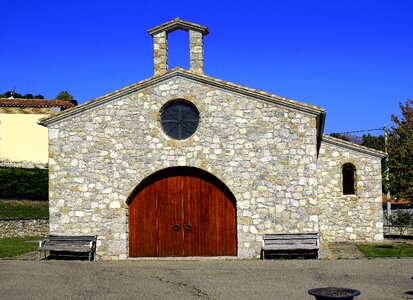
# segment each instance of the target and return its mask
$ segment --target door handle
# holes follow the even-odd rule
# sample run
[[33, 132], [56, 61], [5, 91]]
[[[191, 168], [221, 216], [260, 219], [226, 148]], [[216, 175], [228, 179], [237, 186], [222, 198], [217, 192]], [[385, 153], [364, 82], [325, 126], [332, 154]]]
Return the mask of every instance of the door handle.
[[192, 224], [190, 223], [188, 223], [185, 228], [187, 231], [191, 231], [192, 229]]
[[174, 224], [173, 226], [173, 230], [176, 231], [180, 230], [179, 229], [179, 224]]

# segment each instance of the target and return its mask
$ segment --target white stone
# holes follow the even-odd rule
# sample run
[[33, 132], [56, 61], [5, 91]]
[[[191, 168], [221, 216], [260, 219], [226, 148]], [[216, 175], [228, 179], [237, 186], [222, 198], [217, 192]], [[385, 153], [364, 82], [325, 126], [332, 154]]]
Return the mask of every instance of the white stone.
[[76, 217], [84, 217], [84, 213], [85, 215], [84, 211], [75, 211], [75, 213], [74, 213]]
[[102, 193], [106, 194], [111, 193], [112, 193], [112, 187], [109, 187], [107, 188], [103, 190], [102, 189]]
[[382, 229], [383, 227], [383, 222], [377, 222], [375, 226], [377, 229]]
[[59, 129], [53, 128], [48, 128], [48, 136], [50, 140], [54, 140], [59, 138]]
[[88, 191], [88, 188], [86, 184], [81, 184], [83, 185], [79, 185], [78, 189], [80, 190], [78, 191], [84, 192]]
[[119, 201], [114, 201], [110, 203], [110, 208], [113, 209], [120, 208], [121, 206]]
[[283, 205], [276, 205], [275, 210], [276, 213], [280, 213], [284, 211], [285, 210], [285, 206]]
[[256, 228], [256, 227], [251, 225], [250, 228], [250, 232], [254, 234], [258, 234], [258, 232]]
[[186, 164], [186, 157], [184, 156], [182, 156], [178, 158], [178, 165], [181, 166], [185, 166]]
[[316, 223], [320, 222], [319, 221], [319, 216], [317, 215], [310, 215], [310, 221]]

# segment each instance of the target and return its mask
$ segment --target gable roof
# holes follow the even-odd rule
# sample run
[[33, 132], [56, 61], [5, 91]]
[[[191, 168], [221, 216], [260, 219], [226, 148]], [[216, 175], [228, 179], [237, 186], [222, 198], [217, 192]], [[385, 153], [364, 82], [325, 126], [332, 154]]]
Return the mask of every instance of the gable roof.
[[52, 116], [44, 118], [40, 120], [40, 125], [48, 126], [62, 121], [100, 106], [124, 96], [134, 93], [138, 91], [169, 79], [178, 77], [187, 79], [247, 96], [275, 104], [275, 105], [311, 114], [320, 118], [320, 126], [324, 126], [325, 113], [324, 109], [320, 107], [307, 104], [268, 93], [254, 89], [238, 85], [222, 80], [201, 74], [197, 74], [190, 71], [179, 68], [175, 68], [162, 75], [149, 78], [97, 98], [77, 106], [70, 110], [66, 110]]
[[10, 107], [33, 108], [33, 107], [40, 108], [49, 108], [53, 107], [68, 108], [76, 106], [77, 102], [78, 101], [68, 100], [56, 100], [34, 99], [24, 99], [18, 98], [14, 99], [6, 98], [0, 98], [0, 107]]
[[209, 32], [208, 27], [204, 26], [194, 23], [182, 20], [178, 17], [175, 18], [175, 19], [152, 28], [148, 30], [148, 33], [152, 36], [164, 31], [167, 33], [170, 33], [177, 30], [181, 29], [187, 31], [192, 30], [200, 32], [204, 35], [207, 35]]
[[177, 67], [162, 75], [149, 78], [107, 94], [77, 106], [69, 110], [65, 110], [52, 116], [40, 119], [39, 124], [47, 127], [65, 120], [77, 115], [106, 104], [119, 98], [139, 91], [143, 89], [167, 80], [178, 77], [194, 81], [211, 86], [240, 94], [274, 104], [274, 105], [310, 114], [316, 117], [317, 139], [317, 150], [319, 151], [325, 123], [326, 112], [323, 108], [316, 106], [307, 104], [265, 92], [232, 83], [202, 74], [196, 73]]
[[337, 138], [326, 135], [323, 135], [322, 141], [331, 145], [337, 146], [358, 152], [381, 158], [381, 159], [387, 156], [387, 153], [371, 148], [370, 148], [350, 142]]

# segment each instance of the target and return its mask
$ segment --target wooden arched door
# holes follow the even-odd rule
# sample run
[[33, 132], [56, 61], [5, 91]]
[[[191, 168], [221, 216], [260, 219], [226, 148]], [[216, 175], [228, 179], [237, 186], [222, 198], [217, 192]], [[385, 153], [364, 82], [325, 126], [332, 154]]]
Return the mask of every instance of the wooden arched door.
[[207, 173], [194, 168], [173, 168], [156, 175], [141, 186], [130, 201], [128, 210], [129, 230], [129, 253], [130, 257], [153, 256], [236, 256], [236, 209], [234, 197], [224, 185], [219, 180]]

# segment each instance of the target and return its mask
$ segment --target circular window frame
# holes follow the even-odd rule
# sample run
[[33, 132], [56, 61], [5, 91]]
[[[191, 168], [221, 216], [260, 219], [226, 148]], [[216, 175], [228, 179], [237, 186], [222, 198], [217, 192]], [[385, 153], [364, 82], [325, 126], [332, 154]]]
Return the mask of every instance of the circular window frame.
[[[199, 111], [195, 105], [191, 102], [187, 100], [183, 99], [176, 99], [167, 102], [163, 105], [159, 112], [160, 120], [160, 124], [163, 132], [170, 138], [176, 140], [184, 140], [189, 138], [194, 135], [198, 128], [200, 123], [200, 115]], [[185, 116], [181, 115], [185, 112]]]

